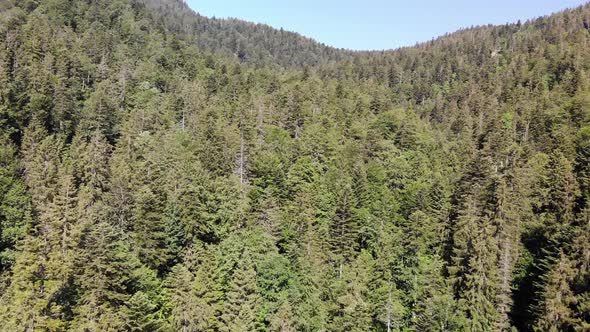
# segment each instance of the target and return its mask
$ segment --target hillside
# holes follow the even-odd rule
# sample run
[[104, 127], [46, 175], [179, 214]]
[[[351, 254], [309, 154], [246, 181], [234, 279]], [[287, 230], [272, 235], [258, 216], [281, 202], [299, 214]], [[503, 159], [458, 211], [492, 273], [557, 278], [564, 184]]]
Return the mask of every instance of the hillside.
[[182, 0], [136, 0], [150, 10], [148, 15], [151, 21], [157, 22], [169, 32], [175, 34], [186, 34], [200, 49], [235, 57], [242, 62], [260, 65], [268, 65], [275, 64], [285, 67], [296, 67], [325, 64], [353, 57], [353, 52], [327, 46], [293, 32], [278, 30], [266, 25], [247, 22], [237, 19], [218, 19], [205, 17], [193, 12]]
[[590, 330], [590, 4], [523, 23], [465, 29], [413, 47], [383, 52], [352, 52], [333, 49], [299, 35], [233, 19], [223, 20], [201, 17], [176, 0], [75, 1], [71, 0], [9, 0], [0, 2], [0, 323], [0, 331], [573, 331]]

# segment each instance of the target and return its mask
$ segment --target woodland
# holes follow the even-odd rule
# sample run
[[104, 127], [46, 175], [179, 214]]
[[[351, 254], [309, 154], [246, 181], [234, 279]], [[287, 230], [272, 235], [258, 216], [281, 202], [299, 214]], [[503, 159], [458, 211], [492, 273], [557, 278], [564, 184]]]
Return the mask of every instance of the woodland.
[[385, 51], [360, 52], [333, 48], [292, 32], [234, 19], [201, 17], [180, 0], [0, 0], [0, 332], [98, 331], [232, 331], [417, 331], [590, 331], [590, 4], [524, 22], [467, 28], [414, 46]]

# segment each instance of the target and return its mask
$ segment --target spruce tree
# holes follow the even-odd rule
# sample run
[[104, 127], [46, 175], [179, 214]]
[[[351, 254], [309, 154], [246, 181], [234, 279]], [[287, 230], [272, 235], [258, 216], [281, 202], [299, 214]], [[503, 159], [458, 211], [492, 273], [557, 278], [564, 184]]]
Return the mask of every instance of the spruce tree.
[[152, 191], [148, 186], [143, 186], [134, 194], [134, 205], [133, 214], [132, 235], [135, 245], [134, 247], [141, 261], [152, 269], [158, 269], [164, 267], [169, 258], [165, 229], [165, 224], [162, 213], [163, 209], [161, 200]]
[[[121, 309], [129, 298], [133, 288], [134, 281], [133, 272], [138, 266], [140, 262], [132, 254], [123, 234], [104, 220], [104, 216], [97, 216], [94, 222], [84, 235], [81, 246], [83, 250], [77, 282], [79, 290], [79, 298], [72, 327], [76, 331], [119, 331], [124, 329], [125, 319]], [[98, 204], [96, 210], [105, 209], [104, 205]]]
[[220, 331], [253, 331], [258, 329], [261, 300], [258, 292], [257, 281], [257, 273], [250, 253], [244, 252], [238, 261], [227, 291], [225, 295], [221, 317], [222, 324]]

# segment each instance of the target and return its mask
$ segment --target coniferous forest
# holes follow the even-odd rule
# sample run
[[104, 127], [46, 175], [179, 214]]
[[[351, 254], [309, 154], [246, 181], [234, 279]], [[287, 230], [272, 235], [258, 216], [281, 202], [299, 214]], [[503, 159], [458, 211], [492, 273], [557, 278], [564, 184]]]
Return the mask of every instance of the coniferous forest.
[[356, 52], [329, 47], [297, 34], [235, 19], [208, 18], [194, 13], [180, 0], [0, 0], [0, 331], [283, 331], [590, 331], [590, 4], [526, 22], [468, 28], [413, 47], [381, 52]]

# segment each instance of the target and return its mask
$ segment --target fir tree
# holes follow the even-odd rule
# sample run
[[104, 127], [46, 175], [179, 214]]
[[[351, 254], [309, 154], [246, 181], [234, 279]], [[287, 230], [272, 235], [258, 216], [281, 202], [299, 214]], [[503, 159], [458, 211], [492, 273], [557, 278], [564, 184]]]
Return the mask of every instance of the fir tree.
[[220, 329], [223, 331], [251, 331], [256, 330], [259, 323], [260, 299], [257, 287], [257, 275], [250, 253], [244, 252], [237, 263], [237, 265], [225, 296], [221, 317], [222, 325]]

